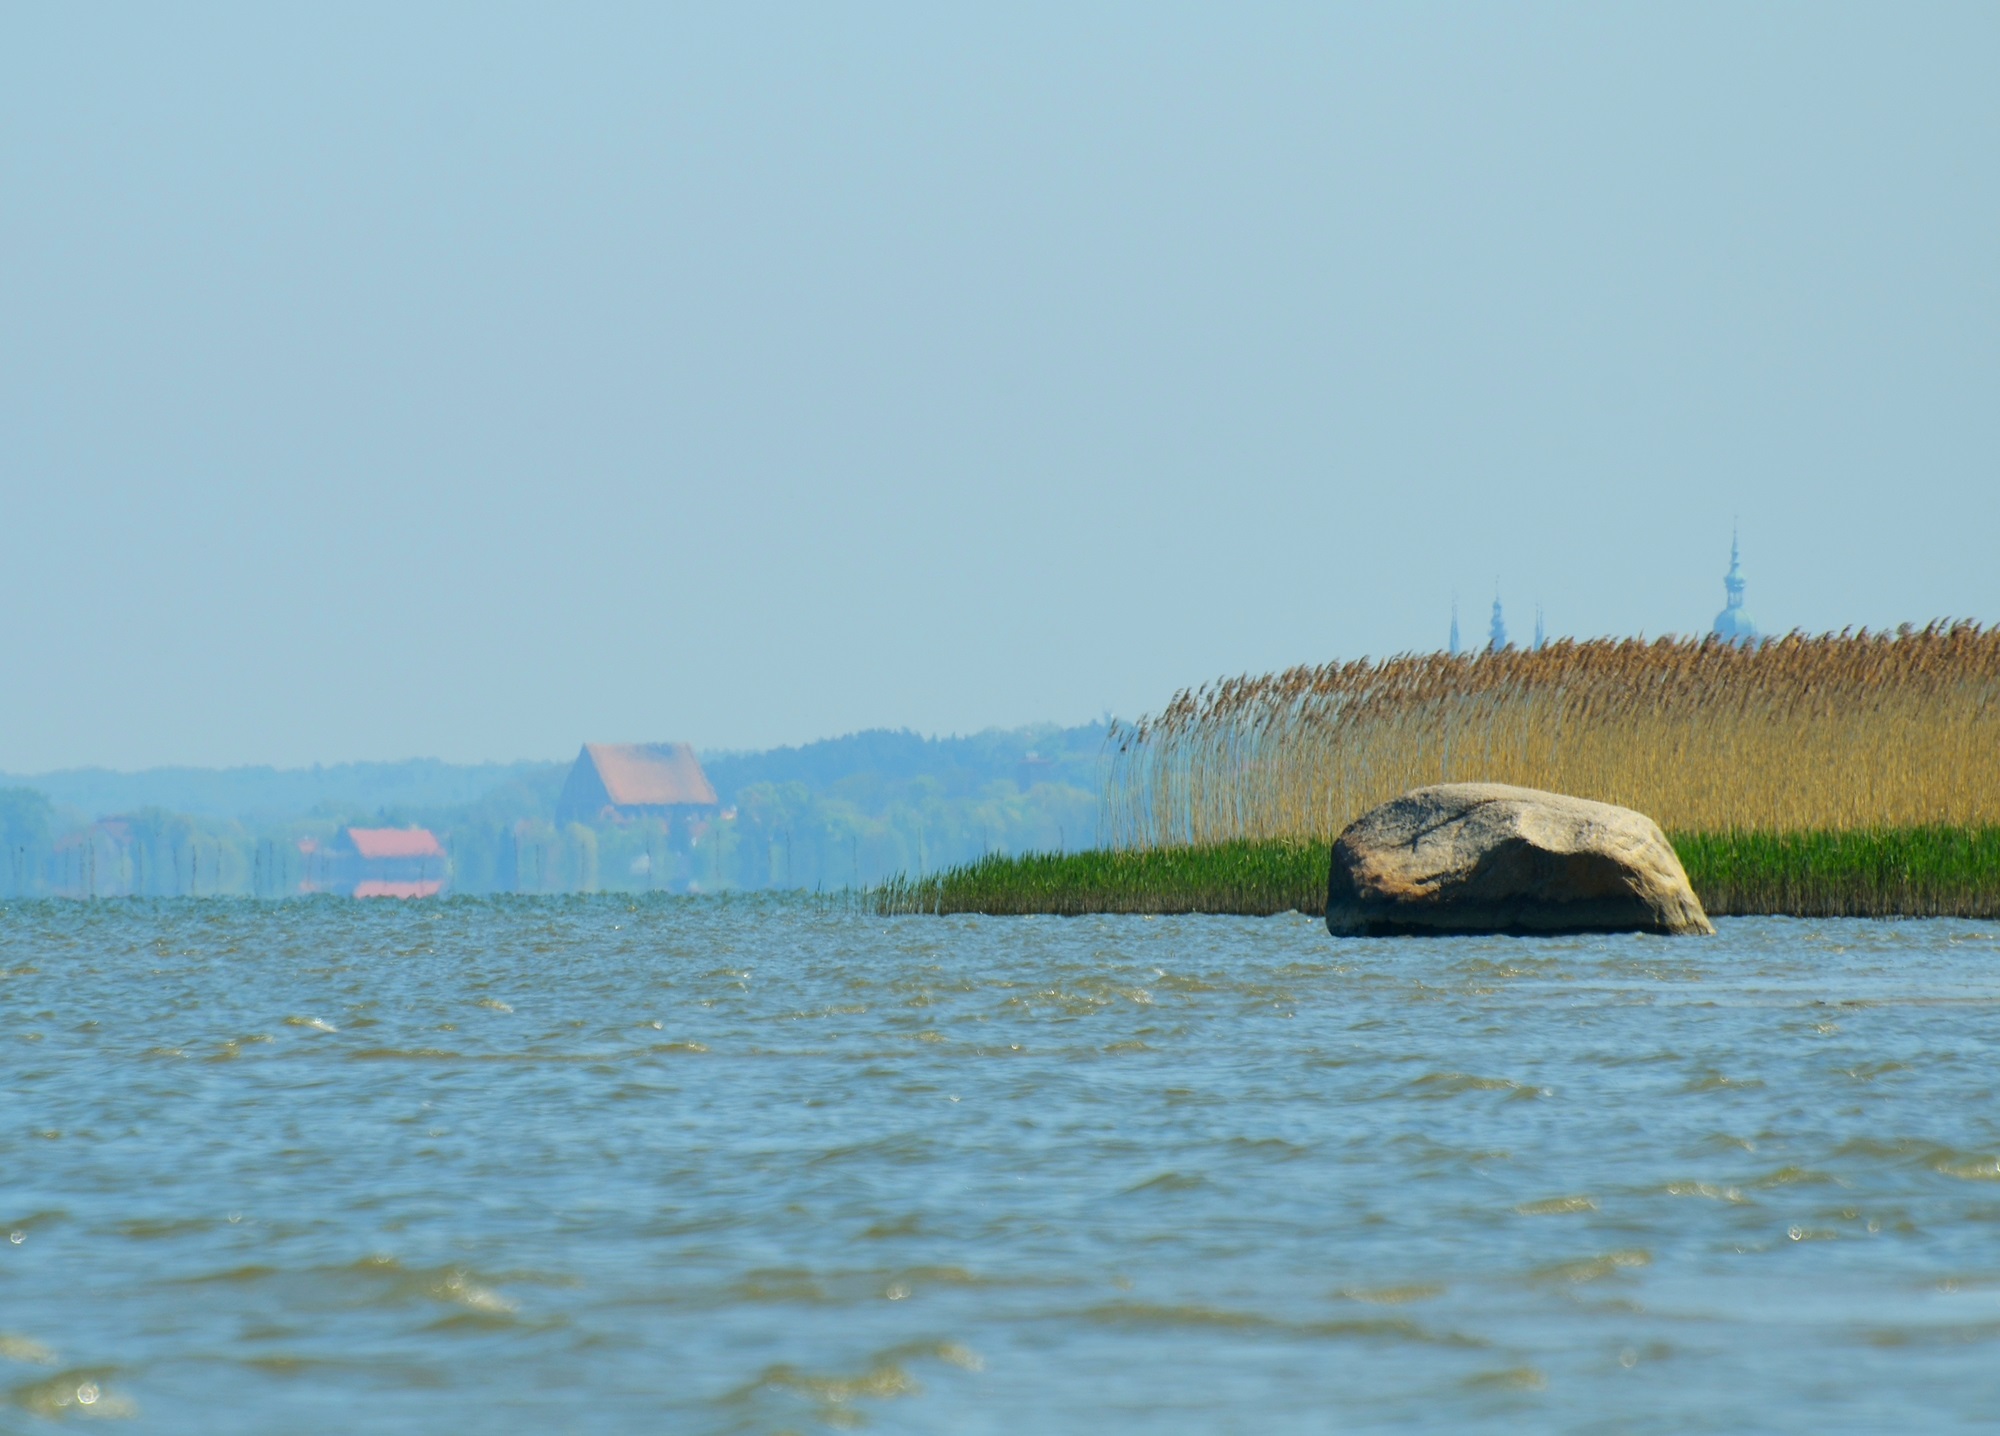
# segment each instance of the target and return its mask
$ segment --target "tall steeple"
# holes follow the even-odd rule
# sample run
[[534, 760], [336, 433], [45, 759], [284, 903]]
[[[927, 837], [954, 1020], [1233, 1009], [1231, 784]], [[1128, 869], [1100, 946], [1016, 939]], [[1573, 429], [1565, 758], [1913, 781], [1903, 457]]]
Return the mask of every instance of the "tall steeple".
[[1533, 650], [1539, 652], [1545, 647], [1546, 641], [1543, 610], [1539, 601], [1536, 606]]
[[1489, 650], [1495, 652], [1502, 651], [1510, 646], [1503, 615], [1500, 597], [1496, 587], [1496, 594], [1492, 609], [1489, 636]]
[[1740, 548], [1736, 531], [1733, 526], [1730, 568], [1724, 579], [1726, 599], [1724, 610], [1716, 617], [1711, 633], [1729, 643], [1740, 645], [1757, 641], [1760, 635], [1743, 607], [1745, 583], [1740, 570]]
[[1451, 621], [1448, 648], [1449, 655], [1457, 658], [1461, 653], [1461, 644], [1458, 617], [1458, 603], [1455, 593], [1452, 602]]

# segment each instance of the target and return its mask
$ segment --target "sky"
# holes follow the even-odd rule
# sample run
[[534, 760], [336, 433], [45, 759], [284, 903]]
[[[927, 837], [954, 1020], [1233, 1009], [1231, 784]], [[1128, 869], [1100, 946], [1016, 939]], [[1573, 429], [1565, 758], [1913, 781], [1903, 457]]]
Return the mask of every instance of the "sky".
[[2000, 8], [1990, 4], [1352, 5], [423, 5], [7, 6], [0, 25], [0, 768], [567, 757], [586, 738], [753, 748], [887, 725], [934, 733], [1143, 713], [1211, 677], [1443, 646], [1455, 595], [1468, 636], [1482, 635], [1496, 588], [1520, 637], [1540, 603], [1554, 636], [1703, 631], [1721, 605], [1732, 523], [1740, 524], [1750, 613], [1766, 632], [2000, 615]]

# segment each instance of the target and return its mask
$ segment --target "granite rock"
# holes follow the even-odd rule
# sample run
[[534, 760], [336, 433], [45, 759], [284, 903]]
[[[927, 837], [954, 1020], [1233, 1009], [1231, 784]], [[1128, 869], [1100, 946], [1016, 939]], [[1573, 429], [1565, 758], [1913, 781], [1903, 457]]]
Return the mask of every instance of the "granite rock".
[[1333, 935], [1612, 932], [1714, 934], [1673, 848], [1653, 820], [1631, 809], [1555, 793], [1495, 784], [1457, 783], [1419, 788], [1372, 809], [1346, 828], [1333, 847], [1325, 921]]

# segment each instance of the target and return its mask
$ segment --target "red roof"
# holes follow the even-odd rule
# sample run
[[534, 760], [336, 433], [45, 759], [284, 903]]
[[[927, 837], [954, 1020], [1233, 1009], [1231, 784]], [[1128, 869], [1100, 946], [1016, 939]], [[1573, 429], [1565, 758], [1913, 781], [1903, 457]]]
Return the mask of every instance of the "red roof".
[[436, 838], [427, 828], [348, 828], [347, 835], [360, 857], [371, 860], [443, 857], [444, 853]]
[[406, 882], [371, 880], [358, 883], [353, 893], [356, 898], [422, 899], [436, 896], [442, 890], [442, 882], [438, 880], [410, 881]]
[[684, 743], [632, 744], [591, 743], [583, 745], [613, 805], [620, 807], [642, 807], [687, 805], [712, 806], [719, 801], [690, 746]]

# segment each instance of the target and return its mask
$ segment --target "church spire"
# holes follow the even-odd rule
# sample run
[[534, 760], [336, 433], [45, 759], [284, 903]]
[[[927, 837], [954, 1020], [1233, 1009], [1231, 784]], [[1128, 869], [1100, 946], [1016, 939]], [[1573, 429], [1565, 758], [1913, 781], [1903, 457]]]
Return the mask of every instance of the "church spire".
[[1458, 617], [1458, 601], [1455, 593], [1453, 594], [1448, 649], [1450, 656], [1457, 657], [1461, 652], [1461, 644]]
[[1743, 606], [1745, 585], [1740, 566], [1740, 547], [1737, 534], [1733, 525], [1730, 569], [1724, 579], [1726, 597], [1725, 606], [1712, 625], [1712, 634], [1728, 643], [1740, 645], [1756, 643], [1761, 636]]
[[1506, 649], [1510, 646], [1503, 615], [1500, 596], [1496, 586], [1496, 595], [1493, 603], [1489, 635], [1489, 650], [1496, 653]]

